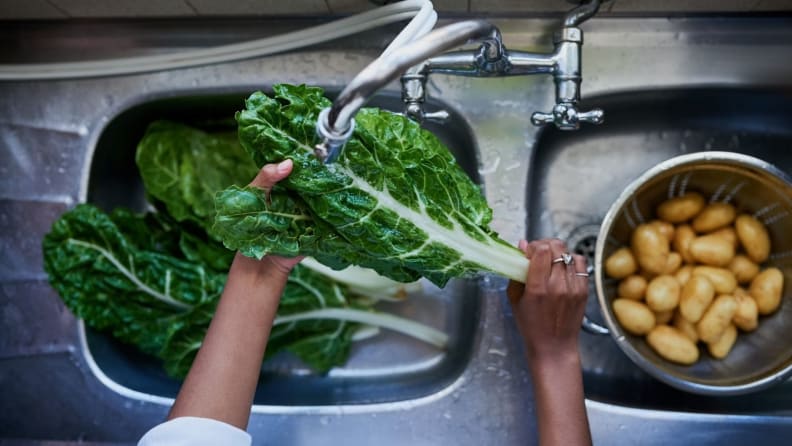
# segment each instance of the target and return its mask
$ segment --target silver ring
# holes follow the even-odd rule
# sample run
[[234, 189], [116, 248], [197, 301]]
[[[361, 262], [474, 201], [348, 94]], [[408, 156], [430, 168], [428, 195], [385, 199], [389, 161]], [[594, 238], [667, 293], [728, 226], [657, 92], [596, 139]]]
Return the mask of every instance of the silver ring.
[[585, 273], [576, 272], [575, 274], [576, 276], [585, 277], [589, 277], [589, 274], [584, 272]]
[[567, 266], [571, 265], [574, 263], [574, 259], [572, 255], [568, 253], [562, 253], [560, 257], [552, 260], [551, 264], [562, 263], [562, 262]]

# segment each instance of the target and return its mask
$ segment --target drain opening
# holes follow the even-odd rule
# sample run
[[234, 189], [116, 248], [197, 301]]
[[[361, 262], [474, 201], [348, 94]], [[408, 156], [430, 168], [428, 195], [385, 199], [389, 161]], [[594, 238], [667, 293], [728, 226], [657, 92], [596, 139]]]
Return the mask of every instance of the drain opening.
[[569, 233], [566, 237], [566, 242], [571, 251], [585, 257], [591, 273], [594, 262], [597, 238], [600, 229], [599, 225], [593, 224], [587, 224], [576, 228]]
[[[586, 258], [589, 273], [593, 274], [593, 269], [597, 238], [601, 227], [597, 224], [585, 224], [575, 228], [567, 234], [559, 234], [559, 238], [567, 243], [568, 248], [573, 252]], [[589, 296], [586, 307], [586, 315], [594, 322], [603, 325], [604, 321], [598, 302], [593, 276], [589, 281]]]

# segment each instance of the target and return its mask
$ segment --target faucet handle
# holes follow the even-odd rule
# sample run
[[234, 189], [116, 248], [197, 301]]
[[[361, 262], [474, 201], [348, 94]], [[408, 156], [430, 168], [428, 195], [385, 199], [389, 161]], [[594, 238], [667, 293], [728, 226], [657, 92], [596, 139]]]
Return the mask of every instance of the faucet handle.
[[432, 112], [428, 112], [424, 111], [422, 102], [409, 102], [405, 108], [404, 115], [420, 124], [429, 121], [440, 123], [446, 122], [450, 116], [446, 110], [439, 110]]
[[578, 112], [578, 121], [597, 125], [604, 123], [604, 112], [601, 108], [597, 108], [584, 112]]
[[598, 108], [583, 112], [579, 112], [573, 103], [558, 103], [553, 108], [551, 113], [536, 112], [532, 114], [531, 119], [532, 123], [537, 126], [541, 126], [552, 123], [562, 130], [578, 130], [581, 122], [596, 124], [601, 124], [604, 120], [604, 114], [603, 110]]
[[450, 114], [445, 110], [440, 109], [434, 112], [424, 112], [423, 117], [424, 121], [430, 121], [440, 123], [444, 123], [449, 120]]

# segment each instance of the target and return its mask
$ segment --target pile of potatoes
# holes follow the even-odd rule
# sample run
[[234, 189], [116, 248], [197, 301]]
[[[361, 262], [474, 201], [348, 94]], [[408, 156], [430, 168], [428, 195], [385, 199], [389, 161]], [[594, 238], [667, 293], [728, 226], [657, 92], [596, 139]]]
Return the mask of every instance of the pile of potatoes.
[[698, 341], [704, 342], [711, 356], [720, 359], [726, 357], [736, 341], [738, 330], [749, 333], [757, 328], [759, 315], [772, 314], [780, 305], [783, 287], [783, 274], [775, 267], [762, 268], [761, 264], [767, 260], [771, 251], [769, 235], [763, 224], [751, 215], [738, 215], [734, 205], [719, 202], [707, 204], [701, 194], [692, 192], [661, 203], [656, 210], [658, 219], [638, 226], [632, 234], [630, 247], [621, 248], [607, 258], [604, 266], [606, 275], [618, 280], [617, 297], [612, 303], [613, 312], [623, 328], [632, 334], [645, 336], [648, 343], [658, 354], [667, 360], [686, 365], [695, 363], [699, 358]]

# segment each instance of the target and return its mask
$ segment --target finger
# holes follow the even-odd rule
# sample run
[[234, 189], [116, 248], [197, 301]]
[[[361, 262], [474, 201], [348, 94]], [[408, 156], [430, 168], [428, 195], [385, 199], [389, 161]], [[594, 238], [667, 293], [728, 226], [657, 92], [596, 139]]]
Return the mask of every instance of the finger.
[[574, 260], [573, 269], [575, 273], [574, 281], [572, 282], [575, 286], [575, 292], [586, 297], [588, 294], [589, 282], [590, 278], [586, 275], [584, 276], [581, 274], [588, 274], [587, 267], [587, 261], [585, 257], [581, 255], [576, 254], [573, 256]]
[[534, 292], [544, 293], [547, 289], [547, 282], [549, 281], [551, 272], [551, 263], [552, 255], [550, 245], [546, 243], [540, 243], [536, 245], [536, 249], [531, 259], [531, 264], [528, 273], [525, 287]]
[[536, 248], [536, 242], [529, 242], [523, 239], [518, 242], [518, 248], [525, 254], [527, 258], [531, 258], [535, 252]]
[[565, 294], [572, 291], [572, 281], [574, 274], [573, 265], [568, 266], [563, 262], [556, 261], [556, 259], [560, 259], [567, 252], [565, 243], [557, 239], [552, 239], [548, 241], [553, 255], [554, 262], [550, 270], [550, 275], [551, 289]]
[[561, 259], [563, 254], [567, 253], [565, 243], [557, 239], [552, 239], [548, 241], [551, 250], [553, 263], [551, 269], [551, 278], [558, 277], [566, 281], [567, 265], [557, 259]]
[[293, 168], [293, 162], [289, 158], [277, 164], [268, 164], [262, 167], [262, 168], [250, 184], [250, 185], [258, 187], [269, 191], [276, 183], [285, 178], [290, 174]]
[[529, 259], [535, 254], [536, 250], [537, 247], [542, 244], [544, 244], [547, 242], [544, 240], [536, 240], [534, 241], [528, 242], [527, 246], [526, 247], [526, 254]]

